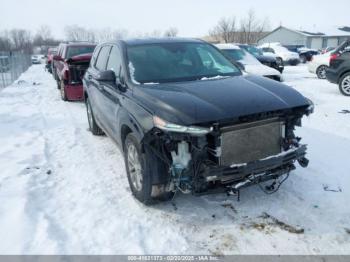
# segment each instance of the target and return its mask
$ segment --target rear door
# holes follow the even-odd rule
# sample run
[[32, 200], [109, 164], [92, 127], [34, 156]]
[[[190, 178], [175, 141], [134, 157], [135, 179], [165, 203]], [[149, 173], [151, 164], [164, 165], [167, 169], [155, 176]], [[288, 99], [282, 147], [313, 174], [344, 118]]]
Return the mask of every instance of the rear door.
[[111, 48], [111, 45], [103, 45], [99, 51], [95, 64], [91, 66], [87, 74], [87, 77], [90, 83], [89, 88], [92, 105], [93, 112], [99, 123], [106, 129], [110, 132], [109, 127], [108, 118], [106, 117], [108, 108], [104, 101], [104, 83], [97, 80], [99, 73], [106, 70], [107, 62]]

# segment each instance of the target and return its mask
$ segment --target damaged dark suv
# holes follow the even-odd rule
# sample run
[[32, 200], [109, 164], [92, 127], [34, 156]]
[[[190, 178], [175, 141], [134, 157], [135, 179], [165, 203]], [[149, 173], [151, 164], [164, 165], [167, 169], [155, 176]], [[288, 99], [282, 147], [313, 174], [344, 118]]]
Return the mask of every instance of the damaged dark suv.
[[295, 167], [296, 161], [305, 168], [309, 161], [305, 158], [307, 146], [300, 143], [300, 138], [294, 135], [295, 126], [300, 126], [302, 117], [313, 112], [313, 103], [293, 89], [275, 81], [258, 76], [243, 75], [237, 66], [231, 62], [215, 47], [203, 41], [190, 39], [158, 39], [128, 40], [101, 44], [95, 50], [88, 70], [83, 79], [85, 100], [90, 131], [96, 135], [106, 134], [119, 144], [124, 154], [126, 169], [131, 190], [137, 199], [146, 204], [154, 203], [155, 199], [169, 199], [176, 192], [199, 194], [222, 191], [230, 193], [239, 193], [240, 188], [270, 180], [272, 185], [264, 187], [266, 190], [275, 191]]

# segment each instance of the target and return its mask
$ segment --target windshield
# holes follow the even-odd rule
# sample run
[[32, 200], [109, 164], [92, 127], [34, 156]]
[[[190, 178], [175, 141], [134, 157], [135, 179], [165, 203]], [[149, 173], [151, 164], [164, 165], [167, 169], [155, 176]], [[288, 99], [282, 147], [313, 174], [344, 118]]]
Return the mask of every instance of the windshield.
[[128, 62], [131, 79], [136, 83], [156, 83], [165, 82], [188, 81], [214, 77], [240, 75], [240, 70], [236, 67], [215, 48], [208, 44], [204, 43], [157, 43], [155, 44], [150, 44], [130, 46], [127, 47]]
[[70, 58], [78, 55], [85, 54], [93, 53], [95, 46], [76, 46], [72, 47], [68, 47], [66, 58]]
[[252, 65], [259, 64], [259, 62], [256, 58], [246, 51], [242, 49], [223, 49], [222, 51], [230, 58], [234, 60], [235, 61], [241, 62], [244, 65]]
[[246, 46], [243, 48], [251, 54], [255, 56], [262, 56], [263, 54], [261, 50], [256, 47], [252, 46]]

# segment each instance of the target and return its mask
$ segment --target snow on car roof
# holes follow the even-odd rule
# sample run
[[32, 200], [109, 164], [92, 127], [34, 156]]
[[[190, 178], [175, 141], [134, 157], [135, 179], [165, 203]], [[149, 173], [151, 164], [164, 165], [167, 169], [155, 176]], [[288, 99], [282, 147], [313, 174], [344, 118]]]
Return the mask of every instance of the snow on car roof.
[[240, 49], [239, 46], [233, 44], [225, 43], [223, 44], [215, 44], [217, 45], [214, 45], [220, 49]]
[[168, 38], [166, 37], [162, 38], [137, 38], [122, 40], [124, 42], [128, 45], [137, 45], [148, 44], [167, 43], [174, 43], [179, 42], [179, 43], [183, 42], [183, 43], [187, 42], [200, 43], [204, 42], [204, 41], [197, 39], [193, 38], [189, 38], [171, 37]]

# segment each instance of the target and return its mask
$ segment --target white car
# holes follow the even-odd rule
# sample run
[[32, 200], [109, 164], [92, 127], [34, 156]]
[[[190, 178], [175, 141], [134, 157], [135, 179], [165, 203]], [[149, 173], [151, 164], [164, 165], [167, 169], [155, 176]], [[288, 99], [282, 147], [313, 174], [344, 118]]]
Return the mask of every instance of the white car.
[[271, 55], [271, 53], [275, 54], [278, 58], [282, 59], [283, 63], [285, 64], [296, 65], [300, 63], [299, 53], [289, 51], [286, 47], [283, 46], [279, 43], [265, 43], [258, 47], [263, 51], [264, 55]]
[[263, 76], [274, 80], [281, 81], [283, 80], [281, 73], [277, 70], [273, 68], [266, 66], [262, 64], [252, 55], [246, 51], [233, 44], [217, 44], [216, 46], [228, 57], [232, 60], [241, 63], [244, 67], [244, 69], [247, 73], [257, 75]]
[[42, 55], [33, 55], [32, 54], [31, 59], [32, 64], [41, 64], [43, 59], [44, 59], [44, 56]]
[[327, 53], [314, 56], [313, 56], [312, 60], [308, 63], [308, 69], [310, 73], [316, 74], [318, 78], [322, 79], [326, 79], [326, 69], [329, 67], [331, 55], [332, 55], [332, 51]]

